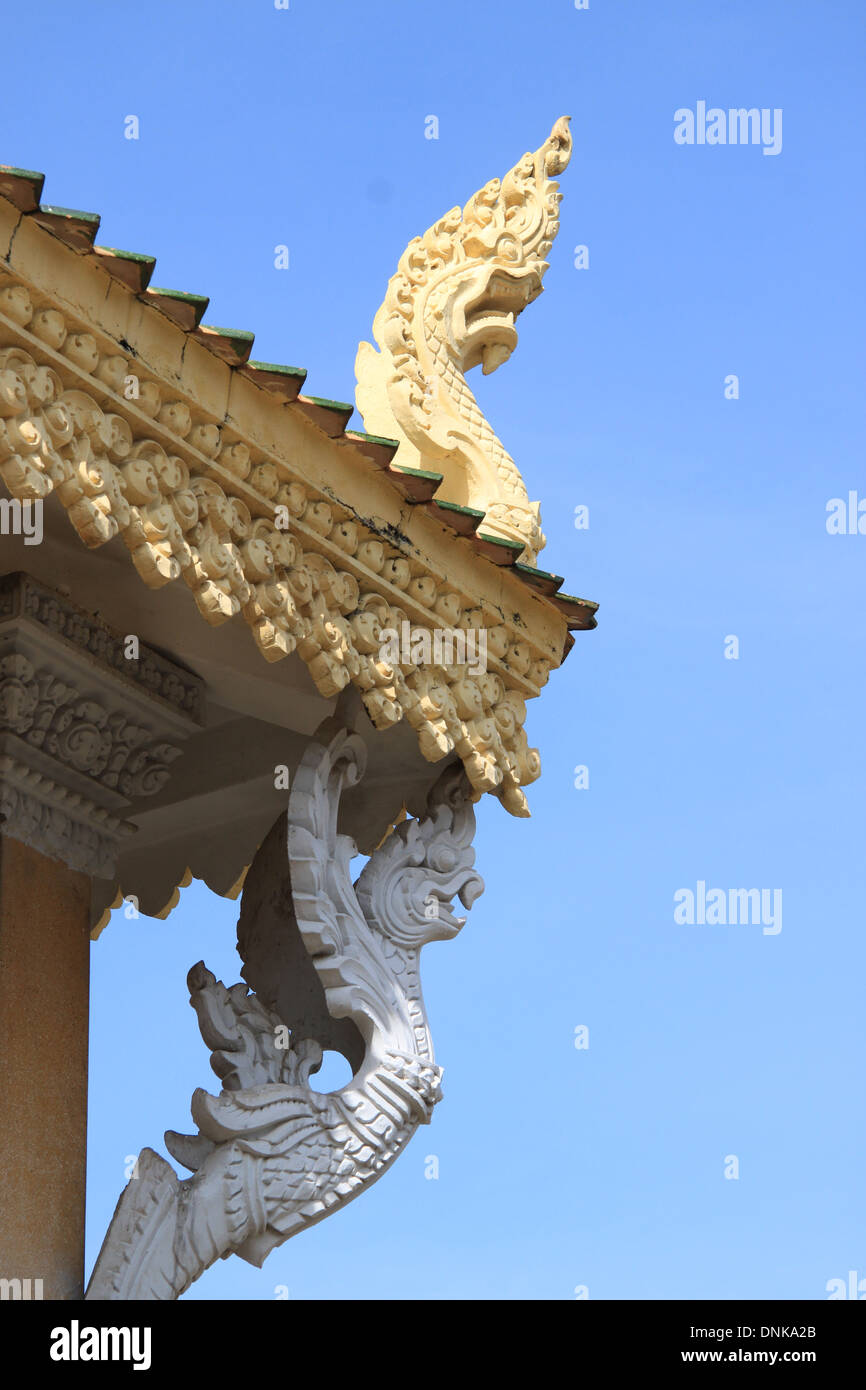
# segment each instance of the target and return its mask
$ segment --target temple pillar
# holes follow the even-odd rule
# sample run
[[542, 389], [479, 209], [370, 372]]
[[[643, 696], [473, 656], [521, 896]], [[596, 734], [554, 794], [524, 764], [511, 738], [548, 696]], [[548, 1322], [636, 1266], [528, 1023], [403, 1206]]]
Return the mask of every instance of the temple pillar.
[[124, 636], [27, 575], [15, 573], [0, 577], [0, 1298], [76, 1300], [83, 1298], [89, 1005], [89, 949], [96, 888], [111, 902], [115, 895], [115, 865], [122, 846], [135, 837], [137, 825], [126, 817], [163, 786], [188, 734], [201, 724], [199, 681], [141, 643], [129, 660]]
[[0, 1278], [30, 1282], [30, 1297], [79, 1300], [83, 1296], [87, 1101], [90, 882], [86, 876], [16, 840], [0, 837], [0, 1168]]

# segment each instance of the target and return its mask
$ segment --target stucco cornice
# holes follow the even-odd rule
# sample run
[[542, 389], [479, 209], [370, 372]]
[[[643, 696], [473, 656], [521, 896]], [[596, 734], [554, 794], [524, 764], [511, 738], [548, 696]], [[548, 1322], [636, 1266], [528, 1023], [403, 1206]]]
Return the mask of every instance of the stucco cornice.
[[[524, 734], [525, 701], [535, 696], [562, 659], [568, 626], [594, 627], [594, 606], [556, 596], [556, 577], [515, 565], [516, 550], [479, 537], [468, 510], [438, 505], [436, 475], [410, 475], [389, 467], [396, 443], [346, 430], [348, 408], [304, 396], [275, 368], [250, 368], [241, 338], [172, 319], [165, 300], [107, 268], [114, 254], [99, 255], [36, 210], [24, 211], [0, 191], [0, 362], [0, 475], [14, 498], [57, 498], [84, 544], [95, 551], [119, 534], [143, 583], [155, 589], [182, 577], [204, 618], [212, 626], [242, 616], [264, 658], [273, 662], [297, 650], [322, 696], [331, 697], [352, 682], [377, 729], [407, 719], [431, 763], [457, 750], [476, 794], [494, 791], [513, 814], [528, 813], [522, 787], [538, 777], [539, 763]], [[407, 623], [424, 629], [486, 629], [488, 670], [472, 675], [465, 668], [383, 662], [380, 632]]]

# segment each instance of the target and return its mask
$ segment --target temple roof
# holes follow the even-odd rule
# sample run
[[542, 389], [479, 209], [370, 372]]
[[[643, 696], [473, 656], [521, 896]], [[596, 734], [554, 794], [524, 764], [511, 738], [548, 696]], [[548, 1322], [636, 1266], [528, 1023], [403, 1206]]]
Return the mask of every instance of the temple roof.
[[[525, 545], [506, 508], [485, 510], [459, 489], [463, 464], [408, 442], [405, 417], [396, 422], [402, 438], [350, 428], [353, 405], [306, 393], [303, 368], [253, 360], [253, 333], [205, 324], [206, 296], [151, 287], [155, 258], [95, 245], [99, 217], [42, 203], [43, 175], [0, 165], [0, 476], [14, 500], [46, 503], [44, 545], [3, 533], [1, 576], [19, 574], [6, 627], [7, 677], [34, 692], [63, 677], [69, 632], [90, 643], [105, 668], [90, 677], [79, 662], [80, 694], [101, 710], [94, 747], [116, 728], [130, 693], [123, 634], [139, 635], [142, 673], [174, 668], [165, 678], [175, 691], [197, 682], [197, 717], [170, 718], [161, 707], [138, 719], [139, 761], [156, 772], [106, 784], [103, 772], [42, 759], [36, 792], [21, 731], [0, 722], [10, 777], [18, 778], [5, 831], [26, 839], [32, 818], [71, 817], [65, 861], [92, 875], [94, 923], [130, 893], [150, 915], [166, 915], [192, 872], [221, 894], [235, 895], [254, 851], [284, 804], [273, 772], [337, 706], [369, 743], [372, 776], [363, 806], [346, 799], [346, 832], [368, 853], [404, 807], [422, 806], [443, 759], [460, 758], [476, 797], [491, 791], [512, 815], [529, 814], [524, 788], [540, 774], [539, 754], [526, 743], [526, 708], [573, 645], [572, 632], [595, 628], [595, 603], [561, 593], [562, 577], [521, 560]], [[484, 662], [475, 668], [451, 646], [406, 650], [405, 635], [434, 640], [441, 634], [485, 640]], [[382, 646], [389, 632], [404, 643], [396, 655]]]
[[95, 244], [101, 214], [49, 205], [41, 202], [45, 174], [0, 164], [0, 196], [81, 255], [93, 259], [107, 273], [132, 290], [136, 297], [157, 310], [242, 376], [304, 414], [315, 427], [330, 438], [347, 442], [383, 471], [405, 499], [425, 506], [442, 524], [469, 543], [474, 551], [493, 563], [513, 569], [514, 574], [563, 614], [570, 632], [595, 628], [597, 603], [562, 592], [563, 576], [520, 562], [521, 547], [479, 530], [485, 513], [456, 503], [439, 494], [445, 477], [434, 470], [390, 467], [400, 441], [346, 427], [355, 411], [354, 404], [301, 392], [308, 372], [302, 367], [256, 361], [251, 356], [255, 335], [252, 331], [213, 326], [202, 322], [209, 303], [209, 296], [167, 288], [154, 288], [150, 284], [157, 262], [154, 256]]

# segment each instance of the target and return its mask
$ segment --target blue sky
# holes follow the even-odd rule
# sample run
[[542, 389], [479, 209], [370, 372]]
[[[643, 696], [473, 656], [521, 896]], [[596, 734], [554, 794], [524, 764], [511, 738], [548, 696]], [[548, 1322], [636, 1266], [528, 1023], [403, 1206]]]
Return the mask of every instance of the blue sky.
[[[548, 567], [567, 575], [566, 589], [600, 602], [598, 631], [583, 635], [529, 714], [544, 773], [529, 792], [533, 819], [515, 822], [489, 797], [479, 808], [478, 865], [488, 884], [460, 939], [425, 951], [425, 992], [446, 1093], [433, 1121], [379, 1185], [334, 1218], [284, 1245], [259, 1272], [233, 1259], [209, 1271], [187, 1297], [386, 1298], [572, 1298], [579, 1284], [594, 1298], [825, 1298], [827, 1280], [866, 1270], [863, 1206], [864, 536], [827, 534], [827, 501], [866, 489], [864, 466], [863, 71], [866, 17], [856, 0], [642, 4], [598, 0], [419, 5], [293, 0], [287, 13], [268, 3], [141, 3], [120, 13], [115, 3], [18, 7], [5, 17], [1, 161], [46, 172], [45, 201], [102, 213], [101, 242], [158, 256], [154, 283], [211, 295], [206, 322], [256, 331], [255, 357], [307, 367], [311, 393], [351, 400], [354, 358], [407, 240], [543, 141], [557, 116], [570, 113], [575, 144], [544, 296], [524, 314], [513, 360], [474, 388], [542, 506]], [[90, 1266], [124, 1181], [124, 1159], [187, 1124], [191, 1090], [212, 1080], [185, 989], [186, 969], [201, 957], [228, 982], [237, 978], [233, 905], [193, 884], [168, 922], [115, 919], [94, 948], [88, 1218]], [[783, 929], [674, 923], [674, 892], [697, 885], [782, 888]], [[675, 144], [674, 111], [712, 105], [783, 110], [783, 149]], [[274, 270], [274, 245], [290, 246], [290, 271]], [[123, 139], [126, 115], [139, 116], [140, 140]], [[589, 506], [589, 530], [574, 529], [575, 506]], [[574, 246], [589, 246], [589, 269], [574, 268]], [[439, 1180], [424, 1179], [426, 1155], [439, 1156]], [[589, 767], [589, 789], [574, 789], [576, 764]], [[576, 1026], [589, 1026], [589, 1050], [574, 1049]], [[423, 138], [429, 114], [439, 117], [439, 140]], [[726, 1156], [739, 1157], [739, 1179], [724, 1178]], [[739, 377], [739, 400], [724, 398], [728, 375]], [[739, 637], [739, 659], [724, 658], [727, 636]]]

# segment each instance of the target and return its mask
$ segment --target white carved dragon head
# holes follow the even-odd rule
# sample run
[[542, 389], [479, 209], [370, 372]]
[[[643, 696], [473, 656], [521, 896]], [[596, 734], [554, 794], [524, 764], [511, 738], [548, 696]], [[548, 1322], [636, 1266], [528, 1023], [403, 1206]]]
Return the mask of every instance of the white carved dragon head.
[[474, 814], [467, 796], [469, 790], [464, 771], [459, 765], [447, 769], [430, 793], [427, 816], [421, 820], [409, 819], [399, 824], [369, 860], [355, 885], [357, 896], [368, 925], [394, 944], [412, 950], [434, 940], [446, 940], [455, 937], [467, 919], [455, 915], [452, 902], [455, 895], [468, 911], [483, 891], [483, 880], [473, 868], [475, 855], [471, 844], [474, 831]]
[[487, 423], [464, 379], [467, 371], [480, 364], [485, 375], [507, 360], [517, 343], [515, 319], [541, 292], [547, 256], [558, 229], [561, 194], [552, 178], [566, 167], [572, 149], [567, 117], [561, 117], [539, 150], [526, 154], [503, 179], [490, 181], [461, 209], [458, 205], [406, 248], [372, 328], [381, 352], [363, 342], [356, 358], [356, 400], [368, 430], [401, 440], [394, 466], [433, 467], [445, 475], [444, 498], [485, 511], [485, 530], [526, 546], [522, 559], [532, 564], [543, 545], [538, 503], [530, 503], [519, 470]]

